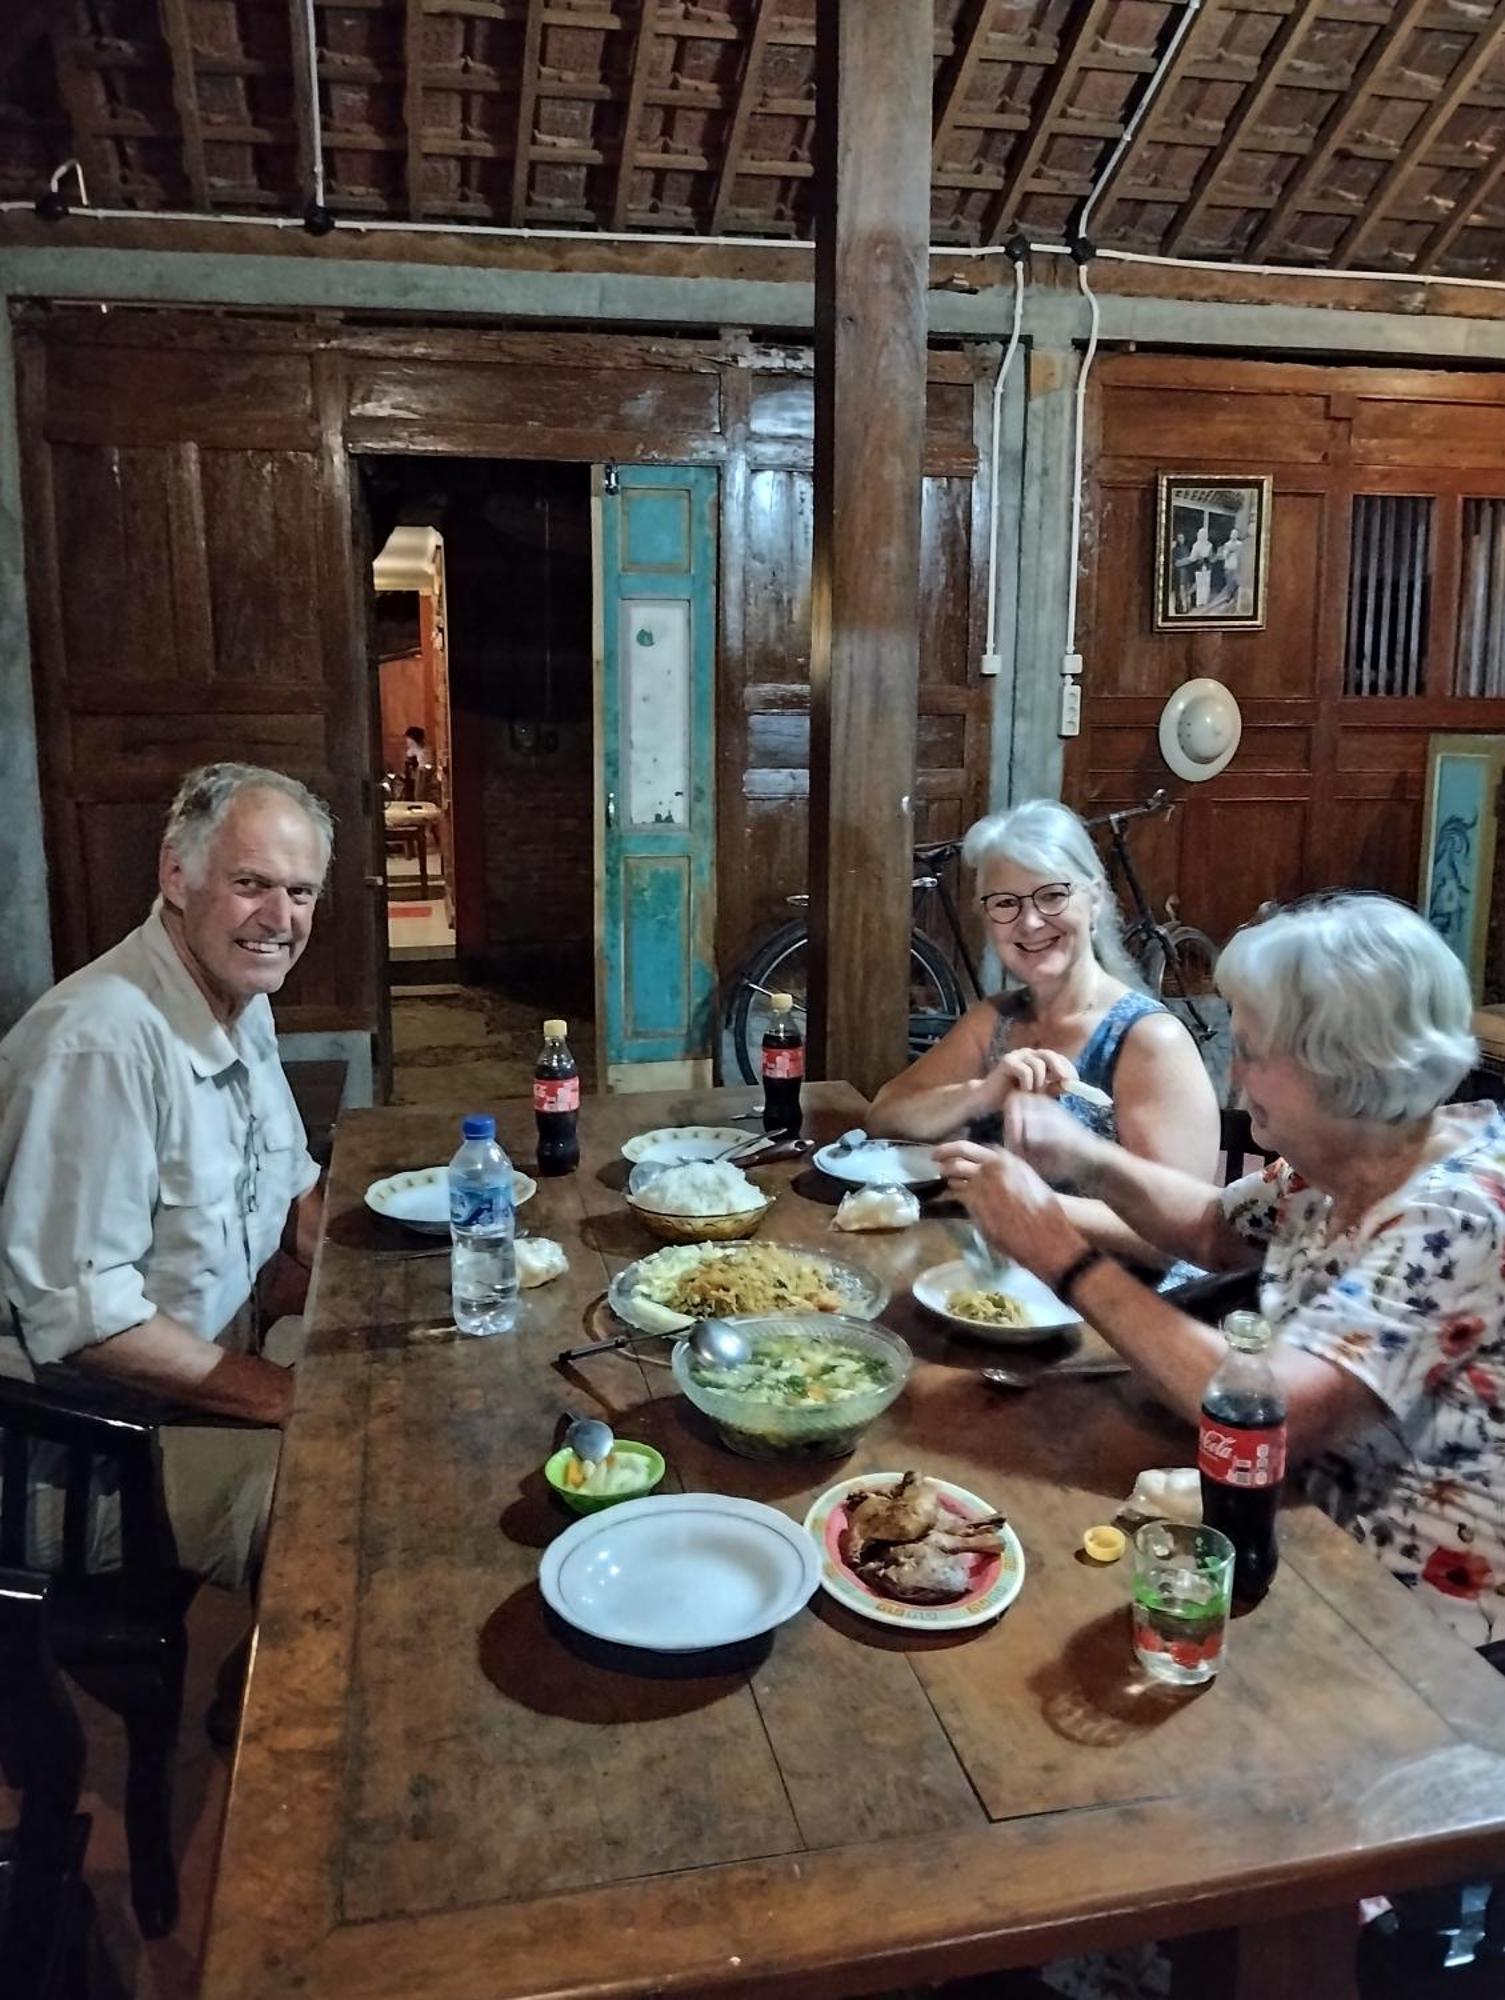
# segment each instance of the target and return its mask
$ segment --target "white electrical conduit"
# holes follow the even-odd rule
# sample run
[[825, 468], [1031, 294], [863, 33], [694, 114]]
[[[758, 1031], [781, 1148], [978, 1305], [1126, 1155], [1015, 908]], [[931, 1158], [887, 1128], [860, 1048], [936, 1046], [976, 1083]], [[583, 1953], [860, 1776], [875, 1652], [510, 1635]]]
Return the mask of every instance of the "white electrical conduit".
[[314, 0], [305, 0], [306, 34], [306, 49], [305, 53], [309, 110], [309, 133], [314, 203], [322, 209], [325, 205], [325, 176], [321, 126], [320, 85], [318, 66], [317, 29]]
[[1016, 259], [1013, 265], [1015, 292], [1011, 332], [993, 385], [989, 497], [989, 542], [986, 632], [983, 673], [996, 673], [998, 669], [996, 642], [998, 588], [998, 555], [1000, 524], [1000, 464], [1002, 429], [1002, 410], [1005, 385], [1021, 339], [1025, 280], [1023, 259]]
[[1077, 270], [1079, 288], [1089, 307], [1090, 323], [1088, 342], [1076, 383], [1073, 494], [1072, 498], [1066, 651], [1068, 658], [1076, 654], [1076, 634], [1081, 526], [1086, 394], [1090, 375], [1098, 348], [1101, 319], [1099, 303], [1089, 281], [1087, 263], [1079, 263]]
[[1203, 0], [1185, 0], [1184, 10], [1175, 32], [1105, 166], [1094, 182], [1083, 209], [1075, 224], [1075, 234], [1080, 238], [1088, 238], [1091, 214], [1103, 188], [1111, 177], [1119, 160], [1131, 144], [1139, 128], [1159, 93], [1162, 82], [1173, 63], [1203, 4]]

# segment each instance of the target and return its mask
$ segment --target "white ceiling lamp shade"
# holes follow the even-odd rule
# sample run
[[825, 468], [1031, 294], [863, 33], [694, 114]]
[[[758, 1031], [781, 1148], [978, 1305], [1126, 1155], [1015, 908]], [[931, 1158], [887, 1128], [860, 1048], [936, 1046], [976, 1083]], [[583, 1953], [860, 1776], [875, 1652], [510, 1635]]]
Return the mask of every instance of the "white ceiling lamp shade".
[[430, 525], [400, 525], [393, 530], [372, 563], [373, 583], [376, 591], [413, 591], [430, 596], [437, 595], [439, 566], [442, 548], [442, 536]]
[[1191, 783], [1212, 779], [1225, 769], [1238, 747], [1242, 731], [1242, 718], [1236, 698], [1224, 684], [1210, 678], [1197, 678], [1177, 689], [1166, 702], [1159, 722], [1159, 747], [1165, 763], [1176, 776]]

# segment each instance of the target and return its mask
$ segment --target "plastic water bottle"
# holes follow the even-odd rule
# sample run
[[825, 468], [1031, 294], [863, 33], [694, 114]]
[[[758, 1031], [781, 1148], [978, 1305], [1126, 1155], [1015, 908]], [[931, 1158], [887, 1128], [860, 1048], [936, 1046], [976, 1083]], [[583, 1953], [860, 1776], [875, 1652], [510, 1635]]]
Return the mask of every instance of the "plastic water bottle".
[[468, 1115], [462, 1122], [463, 1142], [448, 1168], [452, 1248], [452, 1305], [456, 1326], [464, 1334], [483, 1335], [512, 1331], [518, 1319], [518, 1284], [514, 1241], [515, 1215], [512, 1169], [506, 1153], [497, 1142], [493, 1117]]

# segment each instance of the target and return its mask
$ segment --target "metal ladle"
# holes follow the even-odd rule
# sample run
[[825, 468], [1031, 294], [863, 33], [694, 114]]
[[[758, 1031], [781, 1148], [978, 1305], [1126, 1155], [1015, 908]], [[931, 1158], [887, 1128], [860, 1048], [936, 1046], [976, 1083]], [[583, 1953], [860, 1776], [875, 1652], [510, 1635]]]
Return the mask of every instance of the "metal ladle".
[[1130, 1364], [1117, 1357], [1060, 1362], [1030, 1372], [999, 1366], [991, 1366], [980, 1370], [981, 1379], [991, 1387], [1002, 1391], [1024, 1391], [1045, 1381], [1061, 1377], [1084, 1378], [1106, 1377], [1129, 1372]]
[[699, 1322], [688, 1337], [692, 1355], [704, 1366], [715, 1369], [732, 1368], [745, 1363], [751, 1356], [751, 1342], [742, 1331], [721, 1320], [706, 1319]]
[[569, 1422], [563, 1443], [583, 1462], [595, 1465], [604, 1463], [614, 1447], [615, 1437], [611, 1427], [601, 1420], [575, 1417], [566, 1411]]

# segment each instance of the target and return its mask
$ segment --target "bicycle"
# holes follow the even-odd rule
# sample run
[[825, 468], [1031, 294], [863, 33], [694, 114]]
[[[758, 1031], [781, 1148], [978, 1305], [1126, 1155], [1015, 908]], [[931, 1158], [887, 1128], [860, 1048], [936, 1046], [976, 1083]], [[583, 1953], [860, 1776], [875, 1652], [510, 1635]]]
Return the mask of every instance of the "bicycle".
[[[910, 938], [909, 1059], [913, 1060], [941, 1038], [965, 1010], [963, 979], [974, 1000], [983, 997], [981, 978], [944, 872], [961, 853], [961, 840], [917, 844], [913, 850], [915, 919]], [[809, 922], [798, 918], [785, 922], [758, 947], [734, 980], [723, 1013], [723, 1036], [732, 1042], [736, 1065], [744, 1082], [755, 1083], [760, 1079], [762, 1038], [770, 1012], [768, 1001], [773, 992], [790, 992], [802, 1015], [807, 989]], [[926, 924], [936, 910], [950, 940], [950, 957], [927, 931]], [[800, 892], [786, 899], [792, 908], [808, 908], [809, 896]]]
[[[1220, 1036], [1208, 1004], [1217, 949], [1207, 934], [1178, 920], [1172, 898], [1165, 921], [1155, 915], [1133, 863], [1125, 830], [1131, 820], [1173, 811], [1175, 803], [1162, 788], [1142, 804], [1088, 819], [1088, 829], [1109, 829], [1108, 875], [1120, 874], [1136, 913], [1124, 932], [1124, 942], [1150, 993], [1173, 1008], [1204, 1050]], [[956, 965], [926, 931], [924, 920], [933, 902], [938, 907], [973, 1000], [984, 997], [980, 977], [943, 871], [961, 854], [961, 840], [916, 845], [915, 875], [916, 920], [910, 939], [909, 1053], [911, 1062], [941, 1039], [968, 1005]], [[738, 1072], [746, 1083], [759, 1081], [762, 1037], [770, 1011], [767, 1000], [774, 991], [788, 991], [803, 1014], [807, 974], [808, 922], [792, 918], [765, 940], [733, 981], [723, 1015], [723, 1036], [731, 1039]], [[808, 895], [796, 894], [787, 899], [792, 907], [808, 908]]]
[[1162, 787], [1152, 794], [1143, 804], [1095, 816], [1085, 822], [1089, 829], [1108, 828], [1110, 852], [1106, 864], [1111, 885], [1117, 872], [1127, 890], [1136, 915], [1124, 929], [1124, 944], [1152, 996], [1173, 1006], [1200, 1044], [1211, 1043], [1220, 1033], [1205, 1004], [1214, 992], [1213, 975], [1219, 949], [1205, 932], [1178, 919], [1174, 898], [1168, 899], [1166, 920], [1158, 918], [1148, 899], [1129, 851], [1125, 828], [1133, 819], [1171, 813], [1177, 804]]

